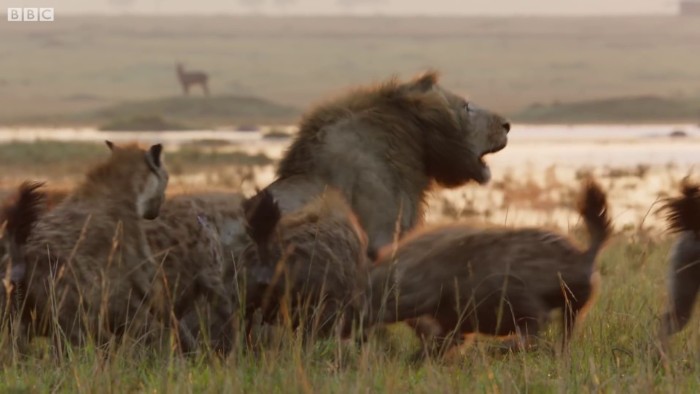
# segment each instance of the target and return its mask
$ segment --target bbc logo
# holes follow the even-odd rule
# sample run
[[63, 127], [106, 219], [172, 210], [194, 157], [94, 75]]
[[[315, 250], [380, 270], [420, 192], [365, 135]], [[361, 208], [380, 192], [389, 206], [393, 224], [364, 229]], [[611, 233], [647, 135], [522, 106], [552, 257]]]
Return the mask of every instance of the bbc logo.
[[7, 20], [11, 22], [41, 22], [54, 21], [54, 8], [7, 8]]

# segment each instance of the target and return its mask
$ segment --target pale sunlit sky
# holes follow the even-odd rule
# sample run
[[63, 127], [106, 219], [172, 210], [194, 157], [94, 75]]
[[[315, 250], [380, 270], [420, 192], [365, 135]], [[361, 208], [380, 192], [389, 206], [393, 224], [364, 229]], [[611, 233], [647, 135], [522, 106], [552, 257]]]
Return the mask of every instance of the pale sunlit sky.
[[298, 15], [343, 14], [422, 15], [614, 15], [637, 14], [672, 14], [676, 12], [678, 1], [674, 0], [195, 0], [0, 0], [1, 7], [55, 7], [56, 14], [95, 13], [175, 14], [238, 14], [255, 12], [269, 14]]

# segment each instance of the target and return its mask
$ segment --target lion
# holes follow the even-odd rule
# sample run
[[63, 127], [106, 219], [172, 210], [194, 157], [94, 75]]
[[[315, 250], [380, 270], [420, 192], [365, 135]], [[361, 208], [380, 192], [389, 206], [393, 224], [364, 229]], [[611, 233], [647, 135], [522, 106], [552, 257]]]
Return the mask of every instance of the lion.
[[[538, 229], [478, 228], [457, 224], [417, 231], [400, 242], [395, 250], [391, 247], [384, 248], [371, 272], [367, 294], [366, 315], [368, 324], [391, 323], [430, 315], [439, 329], [436, 337], [427, 350], [444, 352], [459, 344], [464, 333], [480, 333], [501, 336], [516, 335], [512, 344], [517, 349], [524, 349], [534, 346], [542, 325], [548, 320], [549, 311], [563, 309], [564, 334], [561, 349], [565, 349], [576, 322], [583, 317], [596, 292], [600, 277], [595, 268], [596, 257], [611, 233], [611, 227], [605, 194], [595, 182], [589, 180], [584, 186], [579, 209], [591, 239], [587, 249], [578, 248], [567, 238], [555, 233]], [[417, 327], [425, 329], [424, 321]]]
[[277, 168], [277, 180], [268, 186], [283, 212], [292, 212], [322, 193], [328, 185], [338, 189], [349, 203], [369, 239], [368, 253], [374, 257], [377, 251], [421, 222], [426, 194], [434, 183], [451, 189], [473, 180], [483, 185], [491, 179], [491, 172], [483, 156], [502, 150], [506, 146], [510, 123], [502, 117], [479, 107], [442, 87], [435, 72], [428, 72], [408, 82], [401, 82], [395, 78], [376, 86], [359, 88], [311, 109], [302, 119], [298, 133]]
[[167, 312], [162, 310], [164, 295], [157, 277], [158, 268], [153, 260], [141, 223], [142, 219], [155, 219], [159, 214], [168, 182], [168, 173], [162, 162], [162, 145], [154, 145], [146, 150], [134, 145], [120, 147], [106, 141], [112, 153], [109, 159], [88, 172], [85, 180], [53, 209], [41, 214], [44, 204], [34, 185], [25, 186], [20, 195], [25, 197], [6, 213], [11, 262], [5, 282], [11, 281], [23, 298], [19, 317], [29, 337], [37, 335], [51, 336], [60, 343], [63, 336], [72, 344], [85, 344], [89, 335], [100, 344], [113, 337], [129, 333], [137, 337], [150, 331], [156, 321], [161, 320]]
[[690, 320], [700, 285], [700, 184], [693, 183], [686, 177], [681, 186], [681, 197], [667, 199], [662, 209], [666, 210], [670, 230], [680, 234], [673, 247], [670, 259], [670, 268], [668, 285], [670, 296], [664, 313], [661, 319], [661, 335], [663, 340], [680, 331], [687, 325]]
[[241, 256], [240, 267], [244, 273], [245, 283], [244, 305], [249, 328], [254, 314], [259, 311], [263, 323], [276, 324], [287, 314], [291, 328], [301, 327], [308, 338], [328, 335], [336, 330], [340, 336], [347, 337], [352, 329], [352, 318], [358, 313], [363, 289], [367, 279], [368, 262], [366, 254], [367, 238], [347, 203], [338, 191], [329, 189], [293, 213], [282, 213], [270, 193], [265, 189], [243, 203], [247, 231], [252, 242], [245, 248]]

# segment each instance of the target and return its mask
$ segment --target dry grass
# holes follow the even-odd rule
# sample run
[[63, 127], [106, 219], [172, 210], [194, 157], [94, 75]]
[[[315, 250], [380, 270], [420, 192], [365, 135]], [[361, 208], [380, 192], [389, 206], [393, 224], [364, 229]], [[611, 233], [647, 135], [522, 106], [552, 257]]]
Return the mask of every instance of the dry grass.
[[[503, 170], [489, 187], [472, 186], [438, 193], [431, 199], [430, 221], [458, 219], [512, 226], [535, 224], [556, 227], [584, 242], [572, 204], [577, 188], [577, 176], [592, 171], [609, 191], [617, 233], [598, 261], [603, 280], [601, 294], [575, 338], [569, 355], [556, 354], [560, 328], [555, 323], [545, 334], [540, 350], [522, 354], [493, 355], [498, 342], [483, 337], [446, 360], [415, 361], [414, 354], [420, 350], [418, 342], [404, 326], [398, 325], [372, 336], [367, 344], [360, 347], [328, 338], [306, 346], [298, 335], [281, 330], [271, 345], [254, 352], [243, 351], [241, 346], [225, 360], [205, 354], [186, 358], [167, 348], [156, 352], [133, 343], [122, 346], [108, 359], [98, 348], [74, 349], [70, 356], [55, 360], [47, 341], [37, 341], [29, 354], [21, 356], [12, 350], [7, 332], [0, 333], [0, 392], [266, 392], [580, 392], [589, 391], [620, 392], [697, 392], [700, 388], [700, 332], [696, 323], [672, 340], [672, 358], [666, 362], [659, 362], [656, 329], [665, 294], [666, 259], [672, 238], [661, 230], [662, 222], [649, 209], [659, 195], [673, 191], [687, 168], [634, 166], [622, 168], [572, 168], [551, 167], [535, 176], [518, 167]], [[182, 169], [171, 178], [174, 186], [193, 190], [204, 186], [251, 192], [256, 185], [264, 185], [271, 176], [271, 168], [232, 156], [201, 155], [202, 149], [211, 152], [212, 146], [183, 148], [200, 152], [167, 157], [169, 165], [182, 159]], [[0, 160], [1, 187], [12, 188], [18, 178], [44, 177], [84, 166], [84, 159], [93, 159], [95, 149], [72, 144], [15, 146], [25, 152], [14, 159], [16, 175], [7, 177], [12, 161]], [[62, 153], [44, 155], [44, 162], [26, 162], [21, 158], [56, 148]], [[65, 185], [75, 181], [75, 177], [64, 177]]]
[[494, 339], [480, 338], [444, 360], [416, 360], [414, 356], [420, 349], [418, 342], [404, 326], [396, 325], [381, 335], [371, 336], [368, 343], [359, 347], [332, 339], [315, 341], [312, 345], [304, 344], [298, 335], [279, 329], [270, 344], [254, 352], [244, 351], [242, 345], [224, 360], [207, 354], [184, 358], [173, 350], [150, 350], [133, 343], [125, 343], [107, 358], [104, 352], [93, 347], [72, 350], [69, 356], [55, 359], [47, 341], [35, 341], [31, 352], [21, 356], [12, 351], [7, 334], [0, 334], [0, 391], [57, 392], [222, 392], [512, 392], [651, 391], [696, 392], [700, 387], [697, 370], [699, 334], [695, 325], [673, 339], [672, 357], [666, 364], [659, 359], [655, 330], [662, 301], [665, 258], [670, 243], [664, 239], [651, 239], [635, 235], [630, 237], [619, 235], [602, 255], [599, 261], [604, 282], [600, 297], [572, 343], [570, 354], [562, 355], [555, 351], [559, 337], [558, 326], [554, 325], [545, 333], [539, 349], [528, 353], [497, 355], [499, 345]]

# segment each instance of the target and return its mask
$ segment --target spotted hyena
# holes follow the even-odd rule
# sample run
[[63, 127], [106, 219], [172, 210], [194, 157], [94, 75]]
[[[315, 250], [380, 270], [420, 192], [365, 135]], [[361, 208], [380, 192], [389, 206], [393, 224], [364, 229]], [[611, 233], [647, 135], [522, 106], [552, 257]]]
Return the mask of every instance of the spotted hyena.
[[135, 145], [116, 146], [107, 140], [112, 155], [107, 160], [89, 171], [84, 181], [50, 211], [39, 215], [45, 206], [45, 195], [34, 185], [23, 185], [18, 202], [6, 211], [6, 235], [9, 240], [11, 261], [6, 271], [5, 284], [15, 288], [22, 299], [17, 313], [28, 336], [45, 335], [82, 345], [88, 336], [101, 343], [115, 335], [130, 333], [139, 337], [160, 324], [169, 312], [165, 308], [167, 298], [142, 225], [142, 219], [155, 219], [159, 214], [168, 181], [168, 174], [162, 162], [162, 145], [155, 145], [146, 150]]

